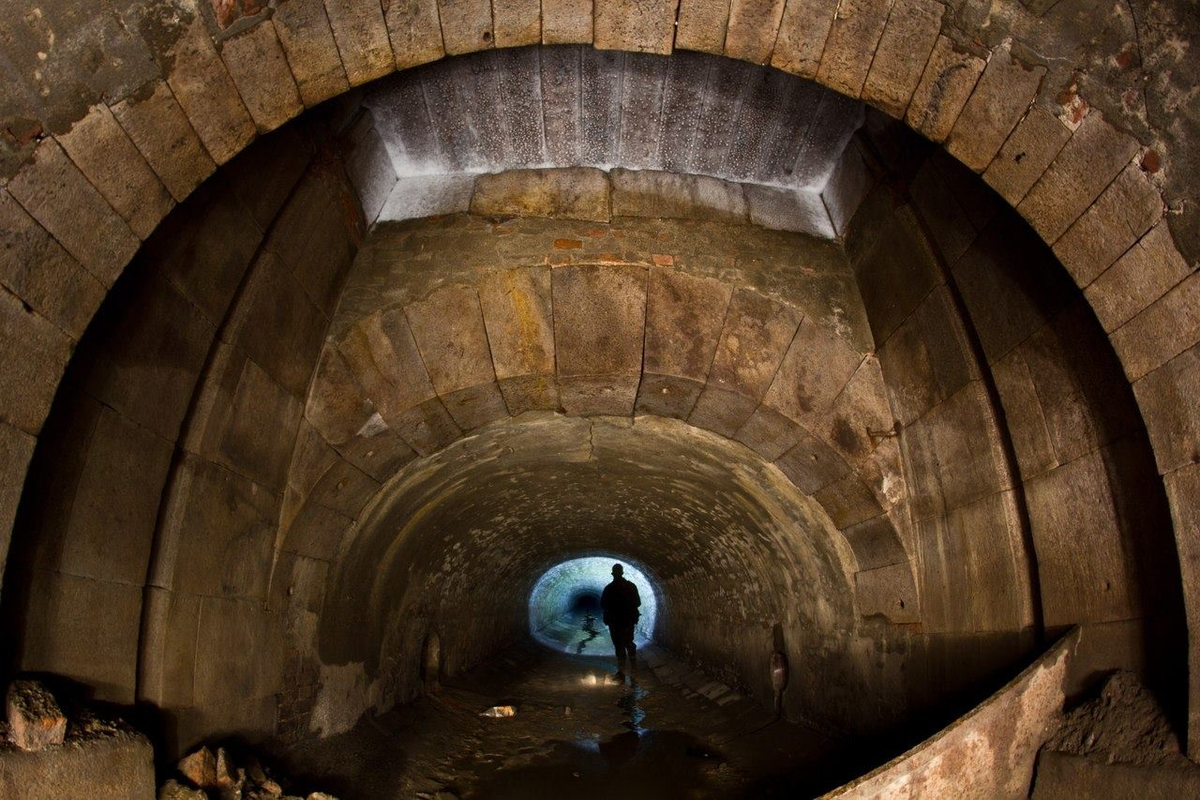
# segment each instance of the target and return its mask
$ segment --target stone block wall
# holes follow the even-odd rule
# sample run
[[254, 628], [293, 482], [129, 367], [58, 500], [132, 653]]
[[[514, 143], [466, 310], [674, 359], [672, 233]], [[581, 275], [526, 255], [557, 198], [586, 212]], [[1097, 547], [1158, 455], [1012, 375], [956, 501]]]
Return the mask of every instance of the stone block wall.
[[[1177, 702], [1182, 693], [1183, 602], [1175, 587], [1179, 567], [1142, 417], [1100, 321], [1044, 242], [958, 163], [938, 152], [912, 159], [869, 197], [852, 224], [848, 247], [860, 281], [897, 420], [911, 494], [912, 530], [925, 631], [932, 635], [1043, 628], [1052, 633], [1081, 622], [1088, 642], [1142, 642], [1132, 649], [1099, 645], [1108, 655], [1086, 669], [1129, 667], [1144, 670], [1163, 694]], [[876, 117], [862, 136], [867, 150], [884, 154], [893, 133]], [[891, 243], [897, 235], [910, 239], [917, 261], [904, 261]], [[1000, 575], [1007, 575], [1008, 593], [993, 591]], [[1013, 641], [1025, 648], [1035, 636]]]
[[20, 509], [4, 590], [4, 617], [14, 633], [6, 669], [53, 671], [93, 687], [98, 699], [126, 704], [150, 701], [170, 714], [169, 746], [181, 748], [214, 731], [273, 732], [282, 661], [282, 620], [268, 596], [289, 464], [308, 384], [337, 294], [362, 232], [358, 205], [320, 122], [276, 133], [242, 155], [171, 213], [144, 246], [80, 341], [31, 468], [30, 486]]

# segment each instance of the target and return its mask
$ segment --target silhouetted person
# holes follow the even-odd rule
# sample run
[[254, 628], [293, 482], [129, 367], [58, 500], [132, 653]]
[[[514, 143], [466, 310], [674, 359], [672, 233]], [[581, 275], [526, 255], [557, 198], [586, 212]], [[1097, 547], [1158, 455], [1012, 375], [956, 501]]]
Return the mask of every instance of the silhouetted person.
[[626, 658], [630, 669], [636, 668], [636, 647], [634, 641], [634, 628], [639, 618], [640, 597], [636, 586], [623, 577], [623, 565], [617, 564], [612, 567], [613, 581], [603, 589], [600, 603], [604, 613], [603, 617], [604, 623], [608, 626], [615, 649], [617, 661], [617, 672], [614, 677], [623, 681], [625, 676]]

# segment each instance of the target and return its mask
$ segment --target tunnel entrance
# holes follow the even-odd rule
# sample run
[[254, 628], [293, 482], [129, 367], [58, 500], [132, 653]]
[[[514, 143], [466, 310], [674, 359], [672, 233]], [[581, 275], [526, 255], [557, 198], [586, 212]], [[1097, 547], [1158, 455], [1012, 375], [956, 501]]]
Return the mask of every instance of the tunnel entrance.
[[652, 641], [658, 613], [658, 591], [644, 570], [623, 557], [604, 555], [570, 559], [548, 569], [538, 580], [529, 597], [529, 619], [530, 633], [538, 642], [557, 650], [592, 656], [611, 656], [612, 651], [600, 604], [602, 591], [612, 578], [611, 571], [614, 564], [623, 564], [625, 578], [637, 587], [641, 600], [640, 617], [634, 631], [635, 643], [640, 647]]

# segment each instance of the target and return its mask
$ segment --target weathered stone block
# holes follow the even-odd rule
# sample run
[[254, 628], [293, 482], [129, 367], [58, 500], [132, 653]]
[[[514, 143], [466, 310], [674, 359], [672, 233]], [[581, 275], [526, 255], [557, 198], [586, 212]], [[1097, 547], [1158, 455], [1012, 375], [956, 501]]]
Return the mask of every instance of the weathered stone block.
[[799, 489], [807, 494], [813, 494], [849, 473], [849, 467], [841, 457], [830, 447], [805, 431], [798, 443], [774, 463]]
[[632, 9], [620, 0], [594, 0], [594, 20], [593, 39], [595, 48], [668, 54], [672, 51], [676, 12], [679, 0], [653, 0], [637, 7], [636, 13], [631, 13]]
[[907, 556], [894, 528], [886, 515], [881, 515], [848, 528], [842, 532], [854, 552], [859, 571], [867, 571], [890, 565], [903, 563], [907, 568]]
[[161, 273], [177, 291], [202, 311], [213, 326], [223, 321], [233, 296], [262, 239], [262, 232], [252, 219], [248, 219], [243, 206], [228, 194], [226, 185], [217, 180], [200, 188], [189, 202], [187, 214], [173, 215], [166, 220], [157, 233], [148, 240], [139, 258], [145, 260], [155, 272]]
[[874, 239], [864, 251], [852, 253], [851, 263], [858, 281], [874, 340], [883, 343], [891, 333], [943, 279], [940, 268], [910, 208], [901, 207], [893, 212], [886, 210], [881, 220], [874, 215], [882, 209], [868, 207], [876, 202], [869, 197], [863, 213], [871, 214]]
[[139, 627], [143, 588], [139, 585], [111, 583], [60, 573], [34, 570], [19, 576], [6, 574], [6, 583], [13, 580], [28, 581], [29, 610], [26, 618], [27, 634], [17, 646], [15, 658], [20, 670], [53, 673], [95, 687], [95, 700], [128, 703], [134, 702]]
[[615, 169], [611, 172], [612, 188], [612, 216], [618, 217], [681, 218], [719, 221], [744, 222], [748, 219], [748, 211], [741, 185], [702, 175], [684, 175], [660, 171]]
[[717, 280], [692, 275], [673, 269], [655, 268], [650, 270], [646, 317], [645, 346], [645, 370], [649, 373], [686, 378], [701, 383], [706, 380], [716, 351], [733, 290]]
[[174, 572], [171, 587], [175, 591], [198, 595], [265, 600], [275, 546], [275, 526], [279, 510], [279, 496], [234, 472], [188, 454], [173, 476], [163, 536], [173, 544]]
[[[200, 598], [193, 595], [181, 594], [156, 586], [147, 586], [143, 614], [145, 634], [142, 639], [141, 648], [142, 666], [139, 679], [139, 697], [164, 707], [187, 707], [193, 703], [193, 680], [196, 658], [196, 634], [199, 622]], [[156, 575], [151, 578], [156, 580], [162, 576]]]
[[1127, 376], [1133, 381], [1157, 368], [1200, 340], [1200, 273], [1194, 272], [1110, 335], [1112, 343], [1123, 364]]
[[9, 194], [35, 219], [86, 269], [106, 285], [111, 285], [137, 250], [140, 242], [128, 226], [70, 160], [54, 138], [46, 138], [34, 150], [33, 161], [10, 180], [7, 187]]
[[1110, 333], [1124, 324], [1188, 275], [1191, 269], [1174, 244], [1168, 225], [1159, 223], [1148, 233], [1087, 287], [1085, 295], [1102, 327]]
[[238, 304], [222, 336], [228, 341], [241, 347], [281, 385], [298, 398], [303, 398], [319, 353], [327, 324], [326, 320], [279, 258], [269, 252], [263, 252], [252, 267], [252, 274], [239, 299]]
[[186, 432], [184, 446], [191, 451], [214, 460], [276, 492], [283, 490], [295, 435], [302, 411], [300, 401], [277, 383], [241, 349], [227, 344], [219, 344], [210, 369], [199, 391], [191, 424]]
[[760, 405], [736, 432], [734, 438], [753, 449], [770, 462], [777, 460], [808, 435], [798, 424], [765, 405]]
[[491, 6], [489, 0], [438, 0], [438, 9], [444, 47], [446, 55], [455, 55], [487, 49], [493, 46], [493, 36]]
[[[229, 599], [205, 597], [202, 602], [200, 625], [197, 636], [197, 650], [209, 656], [198, 660], [195, 678], [195, 701], [199, 707], [233, 700], [243, 702], [277, 693], [281, 678], [283, 637], [281, 621], [264, 611], [261, 603]], [[254, 652], [259, 656], [252, 659], [244, 657], [246, 652]]]
[[900, 624], [920, 621], [919, 602], [910, 565], [904, 562], [855, 573], [855, 595], [860, 615], [866, 617], [881, 615], [893, 623]]
[[176, 438], [215, 333], [213, 324], [166, 282], [149, 274], [142, 279], [130, 285], [129, 308], [138, 308], [140, 313], [110, 314], [97, 321], [97, 334], [84, 349], [80, 374], [87, 392], [170, 442]]
[[1054, 243], [1086, 209], [1132, 159], [1139, 147], [1137, 140], [1120, 132], [1105, 121], [1100, 113], [1093, 111], [1083, 121], [1041, 177], [1016, 208], [1047, 242]]
[[353, 520], [314, 502], [305, 502], [284, 533], [283, 548], [302, 556], [323, 561], [331, 561], [336, 553], [343, 537], [353, 524]]
[[256, 135], [255, 125], [225, 65], [215, 49], [202, 14], [197, 13], [185, 32], [164, 55], [174, 64], [166, 81], [211, 158], [218, 164], [226, 163], [245, 147]]
[[0, 353], [6, 366], [0, 378], [0, 419], [20, 429], [36, 434], [40, 429], [47, 415], [61, 376], [71, 353], [72, 346], [69, 338], [44, 318], [28, 310], [14, 297], [6, 292], [0, 292]]
[[561, 407], [569, 414], [585, 416], [605, 415], [618, 416], [629, 416], [633, 414], [639, 381], [636, 376], [620, 375], [587, 375], [583, 376], [560, 377], [558, 382]]
[[493, 382], [495, 377], [484, 320], [475, 289], [457, 286], [446, 286], [435, 291], [425, 299], [408, 305], [404, 311], [434, 388], [444, 397], [452, 392]]
[[[845, 236], [851, 220], [855, 215], [863, 201], [873, 187], [874, 179], [863, 158], [859, 148], [852, 139], [847, 145], [820, 195], [820, 199], [828, 214], [830, 222], [837, 236]], [[752, 203], [751, 214], [753, 219], [755, 214]]]
[[0, 423], [0, 554], [0, 569], [4, 568], [9, 550], [12, 526], [25, 483], [26, 472], [36, 443], [36, 438], [9, 425]]
[[689, 420], [696, 424], [732, 437], [767, 392], [803, 317], [799, 311], [750, 290], [738, 290], [733, 293], [707, 383]]
[[992, 373], [1004, 409], [1008, 432], [1012, 442], [1023, 480], [1027, 480], [1054, 467], [1059, 463], [1052, 444], [1040, 401], [1021, 348], [1017, 348], [992, 365]]
[[939, 36], [920, 81], [914, 91], [905, 119], [912, 128], [934, 142], [941, 142], [948, 136], [971, 94], [986, 64], [985, 60], [969, 52], [963, 52], [949, 37]]
[[549, 268], [503, 270], [487, 273], [479, 283], [478, 291], [496, 376], [502, 380], [519, 376], [551, 376], [555, 371], [553, 315], [551, 305], [551, 273]]
[[397, 69], [404, 69], [439, 59], [445, 55], [439, 18], [437, 0], [393, 0], [384, 7], [385, 21], [388, 29]]
[[0, 283], [41, 315], [74, 338], [79, 338], [106, 294], [106, 287], [74, 259], [33, 218], [28, 215], [6, 191], [0, 189], [0, 228], [4, 242], [0, 246]]
[[1058, 267], [1049, 251], [1031, 230], [1012, 215], [1005, 214], [998, 217], [980, 236], [954, 267], [954, 276], [987, 359], [996, 360], [1045, 324], [1078, 294], [1068, 276]]
[[759, 399], [748, 397], [741, 393], [718, 387], [710, 382], [704, 387], [687, 421], [692, 425], [732, 438], [748, 419], [759, 403]]
[[546, 410], [552, 411], [560, 409], [560, 403], [557, 380], [553, 375], [526, 375], [499, 380], [500, 388], [510, 416], [515, 416], [530, 410]]
[[428, 375], [403, 311], [396, 307], [367, 318], [348, 331], [339, 345], [357, 377], [366, 397], [376, 406], [389, 425], [417, 450], [424, 454], [436, 451], [457, 438], [461, 432], [438, 398]]
[[1134, 163], [1126, 167], [1097, 199], [1054, 245], [1054, 251], [1080, 287], [1087, 286], [1125, 252], [1163, 216], [1164, 204], [1158, 189], [1138, 164]]
[[101, 104], [94, 107], [67, 132], [56, 137], [71, 159], [126, 222], [139, 238], [145, 239], [174, 205], [174, 200], [106, 105]]
[[543, 0], [541, 9], [542, 23], [542, 43], [547, 45], [558, 44], [591, 44], [593, 37], [593, 0]]
[[552, 283], [557, 367], [560, 378], [593, 375], [639, 376], [641, 371], [645, 315], [647, 271], [641, 268], [620, 266], [573, 266], [554, 269]]
[[826, 41], [838, 6], [837, 0], [802, 0], [798, 2], [787, 3], [783, 13], [770, 64], [781, 70], [806, 78], [816, 77]]
[[1109, 457], [1107, 449], [1093, 452], [1075, 461], [1060, 466], [1026, 483], [1030, 522], [1037, 551], [1045, 621], [1047, 625], [1064, 625], [1082, 621], [1099, 621], [1128, 618], [1139, 614], [1137, 598], [1139, 589], [1126, 565], [1124, 553], [1129, 545], [1120, 525], [1110, 492], [1106, 462]]
[[1200, 452], [1195, 442], [1200, 441], [1200, 410], [1195, 401], [1196, 393], [1200, 387], [1200, 347], [1192, 347], [1134, 383], [1134, 391], [1148, 432], [1160, 473], [1164, 474], [1195, 462]]
[[813, 493], [813, 498], [819, 503], [839, 529], [844, 529], [880, 515], [883, 511], [871, 489], [854, 474], [849, 474], [825, 486]]
[[508, 416], [507, 406], [498, 384], [494, 381], [460, 389], [440, 395], [446, 409], [459, 427], [466, 432]]
[[125, 729], [111, 737], [85, 738], [71, 742], [68, 746], [51, 748], [37, 753], [23, 753], [12, 751], [0, 752], [0, 785], [15, 787], [14, 796], [47, 798], [52, 797], [56, 800], [90, 800], [99, 796], [116, 800], [142, 800], [156, 796], [153, 750], [145, 737]]
[[894, 419], [888, 402], [878, 359], [867, 355], [839, 394], [831, 408], [819, 417], [813, 432], [821, 436], [848, 460], [857, 461], [866, 457], [875, 449], [877, 442], [894, 429]]
[[643, 373], [641, 382], [638, 388], [636, 414], [650, 414], [687, 420], [704, 386], [704, 382], [677, 376], [655, 374], [647, 371]]
[[303, 111], [303, 105], [294, 79], [272, 22], [266, 21], [224, 41], [222, 52], [222, 59], [259, 131], [267, 133]]
[[732, 0], [729, 10], [728, 29], [725, 37], [724, 54], [730, 57], [758, 64], [765, 64], [770, 59], [785, 6], [784, 0]]
[[[311, 107], [348, 90], [349, 85], [323, 0], [289, 0], [276, 7], [272, 20], [294, 77], [301, 98], [305, 106]], [[398, 0], [391, 5], [402, 7], [408, 5]]]
[[891, 5], [885, 0], [844, 0], [838, 7], [828, 36], [817, 73], [817, 81], [842, 94], [855, 98], [859, 96], [885, 25]]
[[730, 12], [730, 0], [680, 0], [678, 10], [677, 29], [674, 42], [675, 49], [700, 51], [715, 54], [723, 54]]
[[1138, 416], [1119, 366], [1105, 337], [1084, 303], [1078, 302], [1053, 320], [1050, 325], [1033, 335], [1021, 349], [1030, 372], [1058, 460], [1066, 462], [1125, 435], [1134, 427]]
[[893, 4], [861, 89], [861, 99], [879, 108], [893, 118], [902, 118], [921, 76], [922, 70], [937, 40], [945, 7], [932, 0], [899, 0]]
[[345, 72], [351, 86], [356, 86], [392, 72], [395, 68], [395, 62], [381, 5], [357, 3], [352, 0], [325, 0], [325, 7]]
[[541, 8], [539, 0], [493, 0], [493, 22], [496, 47], [515, 47], [540, 44], [541, 40]]
[[375, 407], [363, 395], [362, 390], [345, 358], [336, 347], [327, 344], [323, 350], [308, 394], [304, 415], [331, 445], [337, 447], [350, 441], [358, 431], [369, 425]]
[[955, 264], [979, 233], [951, 190], [936, 159], [931, 158], [925, 161], [911, 182], [910, 195], [928, 229], [929, 234], [946, 264]]
[[830, 239], [835, 237], [834, 227], [820, 195], [812, 191], [797, 191], [753, 184], [744, 184], [743, 189], [750, 222], [769, 229], [803, 233]]
[[802, 422], [809, 420], [830, 406], [858, 368], [863, 356], [844, 342], [834, 331], [810, 319], [805, 319], [796, 332], [765, 397], [764, 403], [795, 421]]
[[40, 682], [32, 680], [14, 680], [9, 684], [6, 695], [6, 713], [8, 725], [8, 735], [11, 742], [23, 751], [38, 751], [50, 746], [62, 744], [67, 729], [67, 720], [53, 694]]
[[940, 488], [947, 508], [952, 509], [1003, 489], [1010, 488], [1010, 478], [1007, 474], [995, 418], [991, 412], [986, 393], [980, 382], [972, 382], [931, 411], [923, 420], [928, 427]]
[[607, 222], [610, 218], [610, 188], [608, 178], [603, 171], [593, 168], [577, 167], [573, 168], [540, 170], [514, 170], [492, 175], [484, 175], [477, 178], [471, 202], [471, 213], [485, 216], [498, 215], [530, 216]]
[[205, 149], [167, 83], [159, 80], [147, 93], [135, 95], [113, 106], [112, 112], [124, 130], [176, 200], [183, 200], [206, 178], [216, 169], [216, 164]]
[[346, 171], [358, 195], [367, 225], [373, 224], [396, 187], [398, 179], [392, 160], [380, 135], [374, 126], [373, 115], [362, 115], [346, 135], [342, 137], [343, 147], [346, 154]]
[[1022, 200], [1062, 149], [1071, 135], [1071, 130], [1051, 113], [1035, 104], [1018, 124], [982, 176], [1010, 205], [1016, 206]]
[[898, 420], [906, 426], [924, 414], [942, 398], [937, 390], [930, 355], [927, 349], [919, 320], [911, 316], [888, 340], [879, 347], [878, 356], [887, 388], [890, 405]]
[[1047, 70], [1043, 67], [1026, 65], [1013, 57], [1009, 47], [1001, 46], [993, 51], [974, 91], [964, 107], [946, 141], [946, 149], [971, 169], [980, 172], [987, 168], [1015, 127], [1028, 110], [1038, 91]]
[[60, 509], [47, 509], [35, 558], [38, 566], [96, 579], [136, 585], [145, 580], [159, 509], [173, 451], [172, 444], [133, 423], [112, 410], [84, 397], [74, 409], [85, 418], [79, 441], [55, 442], [55, 449], [78, 448], [84, 452], [81, 456], [60, 453], [63, 471], [72, 470], [74, 459], [81, 458], [77, 475], [56, 476], [54, 486], [60, 480], [73, 480], [72, 488], [60, 502], [66, 505]]

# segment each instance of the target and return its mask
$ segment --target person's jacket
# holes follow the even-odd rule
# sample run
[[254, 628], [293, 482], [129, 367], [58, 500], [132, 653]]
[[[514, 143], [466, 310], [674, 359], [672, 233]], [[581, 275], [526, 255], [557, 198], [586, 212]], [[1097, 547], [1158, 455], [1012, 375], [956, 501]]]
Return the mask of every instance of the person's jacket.
[[614, 577], [613, 581], [604, 588], [601, 598], [601, 607], [604, 613], [603, 620], [607, 626], [625, 626], [635, 624], [639, 618], [640, 597], [636, 585], [622, 577]]

